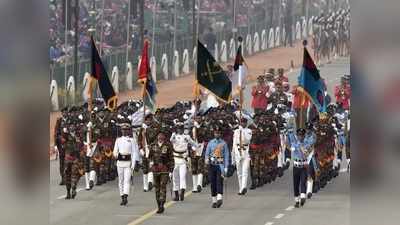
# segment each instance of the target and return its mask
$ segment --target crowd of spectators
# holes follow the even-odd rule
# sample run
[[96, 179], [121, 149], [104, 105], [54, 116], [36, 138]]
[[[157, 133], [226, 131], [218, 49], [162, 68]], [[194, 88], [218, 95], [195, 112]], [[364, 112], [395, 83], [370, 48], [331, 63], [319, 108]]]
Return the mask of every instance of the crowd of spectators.
[[[88, 58], [90, 55], [90, 38], [88, 34], [88, 30], [93, 21], [89, 14], [92, 7], [93, 0], [79, 0], [79, 10], [78, 33], [75, 34], [74, 26], [74, 16], [73, 12], [69, 14], [71, 22], [66, 35], [65, 31], [63, 7], [65, 0], [51, 0], [49, 9], [50, 11], [50, 27], [49, 31], [50, 41], [49, 52], [51, 61], [56, 62], [63, 63], [65, 59], [72, 58], [74, 51], [74, 44], [75, 36], [79, 35], [78, 52], [79, 58]], [[108, 54], [126, 49], [128, 5], [129, 0], [105, 0], [105, 4], [103, 30], [103, 39], [102, 46], [103, 54]], [[200, 10], [218, 14], [224, 14], [226, 18], [231, 17], [232, 0], [202, 0]], [[254, 5], [257, 1], [248, 0], [246, 1], [238, 1], [237, 20], [237, 26], [247, 25], [251, 19], [248, 15], [250, 10], [253, 17], [258, 8]], [[95, 10], [96, 40], [100, 42], [100, 37], [102, 13], [102, 0], [96, 0]], [[131, 26], [129, 35], [131, 40], [130, 45], [134, 48], [138, 47], [138, 38], [131, 38], [134, 36], [138, 37], [139, 28], [138, 23], [138, 17], [131, 17]], [[161, 27], [166, 31], [159, 31], [160, 36], [164, 36], [165, 40], [170, 39], [173, 29], [172, 22], [167, 16], [164, 22], [156, 25]], [[157, 10], [171, 10], [174, 0], [158, 0]], [[154, 6], [154, 0], [145, 0], [145, 10], [152, 10]], [[216, 22], [215, 19], [207, 22], [207, 27]], [[183, 7], [182, 1], [178, 1], [179, 7]], [[181, 32], [187, 36], [189, 31]], [[74, 0], [67, 0], [73, 4]], [[67, 43], [65, 43], [65, 36], [67, 36]], [[149, 24], [145, 25], [149, 28]]]

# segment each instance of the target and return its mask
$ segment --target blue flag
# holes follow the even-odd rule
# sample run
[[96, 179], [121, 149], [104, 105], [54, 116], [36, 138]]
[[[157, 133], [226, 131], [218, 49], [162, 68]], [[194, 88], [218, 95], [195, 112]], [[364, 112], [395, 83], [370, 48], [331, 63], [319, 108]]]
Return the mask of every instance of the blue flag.
[[299, 78], [298, 76], [299, 89], [305, 93], [308, 97], [315, 105], [320, 112], [326, 112], [327, 100], [326, 95], [325, 97], [326, 86], [319, 73], [319, 71], [306, 48], [304, 48], [304, 52], [303, 65], [301, 71]]

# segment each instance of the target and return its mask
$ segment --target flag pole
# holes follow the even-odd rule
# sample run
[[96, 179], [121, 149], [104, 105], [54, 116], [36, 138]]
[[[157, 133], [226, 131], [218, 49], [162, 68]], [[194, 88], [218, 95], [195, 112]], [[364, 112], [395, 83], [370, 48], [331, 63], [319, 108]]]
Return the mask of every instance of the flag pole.
[[[198, 100], [199, 102], [199, 86], [197, 78], [197, 74], [198, 54], [198, 45], [199, 29], [200, 9], [200, 1], [201, 0], [197, 1], [198, 5], [198, 10], [197, 21], [195, 24], [195, 6], [196, 0], [193, 0], [193, 8], [192, 6], [193, 12], [193, 26], [196, 26], [195, 38], [195, 44], [197, 52], [196, 62], [194, 70], [195, 72], [195, 77], [194, 98], [195, 96], [194, 105], [194, 113], [193, 118], [195, 122], [196, 120], [196, 116], [198, 111], [197, 104]], [[193, 137], [196, 142], [197, 142], [197, 130], [196, 126], [194, 126], [193, 133]]]
[[[239, 125], [241, 126], [242, 117], [243, 103], [243, 97], [242, 80], [243, 65], [239, 65], [239, 82], [238, 80], [239, 86]], [[239, 152], [241, 156], [242, 154], [243, 145], [242, 140], [242, 130], [240, 130], [239, 140], [240, 138], [239, 146], [240, 148]], [[238, 39], [239, 43], [239, 47], [237, 48], [240, 48], [243, 40], [241, 36], [239, 36]]]
[[[304, 106], [307, 99], [306, 98], [305, 94], [302, 89], [301, 94], [301, 100], [300, 109], [300, 113], [299, 128], [303, 128], [305, 127], [305, 123], [304, 119], [305, 120], [304, 116], [305, 110]], [[302, 45], [303, 43], [304, 50], [308, 47], [306, 47], [307, 45], [307, 40], [303, 40], [303, 41]]]

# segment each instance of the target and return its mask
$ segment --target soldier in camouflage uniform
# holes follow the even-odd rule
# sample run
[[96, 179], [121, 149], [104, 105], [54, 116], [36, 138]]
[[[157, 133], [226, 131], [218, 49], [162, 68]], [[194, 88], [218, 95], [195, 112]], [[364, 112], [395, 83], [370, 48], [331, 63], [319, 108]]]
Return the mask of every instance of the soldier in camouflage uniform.
[[112, 134], [114, 124], [115, 126], [115, 121], [111, 119], [111, 112], [106, 109], [103, 110], [98, 113], [100, 125], [100, 136], [99, 143], [101, 150], [102, 153], [103, 151], [104, 171], [104, 182], [112, 180], [116, 179], [115, 178], [115, 159], [113, 156], [112, 152], [113, 144], [115, 140]]
[[191, 151], [191, 167], [192, 171], [193, 189], [192, 193], [198, 193], [202, 191], [203, 182], [204, 166], [204, 158], [202, 157], [206, 144], [205, 144], [207, 140], [207, 129], [201, 122], [201, 117], [196, 117], [192, 133], [193, 133], [193, 138], [198, 144], [198, 145], [195, 149]]
[[252, 137], [250, 143], [250, 148], [249, 152], [251, 160], [250, 164], [251, 178], [251, 185], [250, 189], [252, 190], [259, 186], [261, 183], [260, 169], [261, 157], [264, 146], [265, 146], [263, 138], [263, 129], [261, 126], [260, 119], [260, 115], [255, 115], [254, 121], [257, 126], [252, 126]]
[[153, 174], [150, 170], [149, 160], [148, 159], [149, 155], [149, 151], [148, 147], [157, 141], [157, 136], [159, 132], [159, 124], [153, 119], [153, 115], [146, 115], [145, 120], [143, 125], [139, 132], [138, 138], [138, 142], [141, 156], [142, 158], [142, 162], [141, 166], [143, 173], [143, 184], [144, 192], [151, 191], [153, 187]]
[[157, 213], [164, 213], [164, 205], [166, 201], [166, 192], [168, 180], [172, 180], [172, 173], [174, 166], [173, 149], [171, 145], [167, 140], [164, 134], [162, 132], [157, 135], [157, 141], [152, 143], [149, 147], [149, 152], [148, 159], [151, 166], [150, 170], [153, 172], [154, 180], [155, 194], [158, 208]]
[[68, 130], [63, 135], [61, 141], [64, 146], [65, 154], [65, 162], [64, 177], [66, 186], [67, 194], [65, 199], [74, 199], [76, 195], [76, 188], [80, 177], [79, 168], [79, 150], [77, 144], [77, 138], [75, 134], [75, 128], [72, 123], [68, 126]]
[[55, 148], [58, 152], [59, 164], [59, 170], [61, 178], [60, 185], [65, 185], [64, 173], [65, 163], [64, 164], [65, 156], [65, 152], [63, 144], [61, 142], [62, 137], [64, 132], [63, 129], [67, 130], [67, 123], [66, 125], [67, 119], [67, 108], [65, 108], [61, 110], [62, 114], [62, 117], [58, 118], [56, 122], [54, 136]]

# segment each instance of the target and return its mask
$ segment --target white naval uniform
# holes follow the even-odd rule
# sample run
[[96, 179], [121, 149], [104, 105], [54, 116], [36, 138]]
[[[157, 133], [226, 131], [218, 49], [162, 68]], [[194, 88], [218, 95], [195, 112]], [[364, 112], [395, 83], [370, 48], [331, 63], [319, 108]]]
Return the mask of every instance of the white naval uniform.
[[[245, 188], [247, 188], [247, 183], [249, 175], [250, 163], [249, 146], [252, 135], [252, 133], [251, 129], [239, 127], [238, 129], [234, 130], [233, 138], [232, 159], [232, 163], [236, 164], [238, 180], [239, 184], [239, 192], [240, 192]], [[243, 148], [240, 153], [240, 131], [242, 134], [242, 144]]]
[[116, 139], [113, 153], [114, 157], [118, 159], [118, 155], [130, 155], [132, 160], [127, 161], [117, 160], [117, 167], [119, 182], [119, 191], [121, 196], [125, 194], [129, 195], [130, 190], [131, 176], [131, 171], [135, 167], [135, 163], [139, 160], [139, 153], [138, 146], [136, 138], [132, 138], [128, 136], [123, 136]]
[[177, 191], [181, 189], [186, 189], [186, 181], [187, 167], [187, 163], [186, 159], [188, 158], [189, 154], [188, 149], [188, 145], [189, 143], [193, 145], [195, 145], [195, 143], [189, 135], [185, 134], [179, 134], [173, 133], [171, 136], [170, 140], [173, 146], [174, 152], [173, 150], [174, 159], [173, 182], [173, 191]]
[[[96, 142], [92, 142], [90, 146], [89, 144], [90, 136], [90, 132], [87, 132], [86, 135], [86, 142], [84, 143], [86, 146], [87, 151], [86, 152], [86, 160], [88, 160], [93, 157], [94, 154], [98, 146], [97, 145], [97, 140]], [[96, 172], [93, 167], [92, 169], [88, 172], [85, 172], [85, 182], [86, 190], [90, 190], [90, 181], [95, 182], [97, 175], [96, 177]], [[87, 125], [88, 129], [92, 129], [93, 125], [90, 121]], [[90, 164], [90, 162], [88, 161], [84, 163]], [[88, 165], [87, 165], [88, 167], [90, 166]]]

